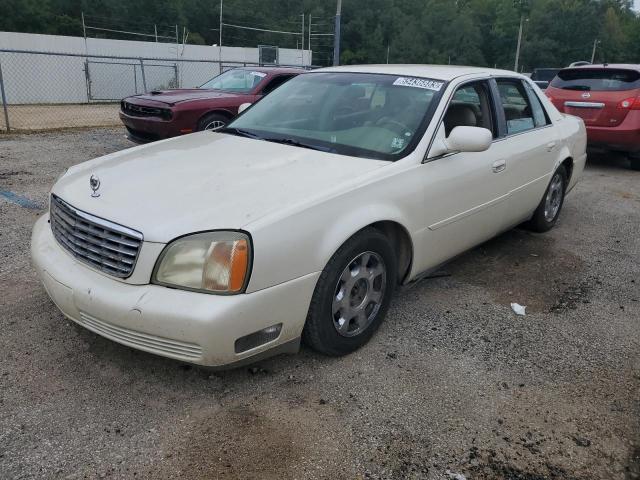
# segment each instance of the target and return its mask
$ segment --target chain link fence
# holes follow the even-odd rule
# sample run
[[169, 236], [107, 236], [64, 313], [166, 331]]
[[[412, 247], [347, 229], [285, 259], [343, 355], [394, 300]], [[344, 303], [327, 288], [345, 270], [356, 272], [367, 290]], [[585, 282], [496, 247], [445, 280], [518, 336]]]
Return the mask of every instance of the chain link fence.
[[256, 63], [230, 61], [156, 58], [122, 57], [0, 49], [0, 132], [42, 130], [81, 127], [114, 126], [120, 125], [118, 114], [120, 100], [127, 96], [169, 88], [195, 88], [226, 70], [243, 66], [260, 65]]

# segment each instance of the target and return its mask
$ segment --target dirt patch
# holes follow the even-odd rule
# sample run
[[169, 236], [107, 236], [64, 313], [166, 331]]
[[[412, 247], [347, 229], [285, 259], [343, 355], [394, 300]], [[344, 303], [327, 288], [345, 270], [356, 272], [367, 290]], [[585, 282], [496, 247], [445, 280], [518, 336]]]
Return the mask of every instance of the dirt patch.
[[637, 446], [632, 447], [629, 460], [629, 464], [626, 469], [626, 473], [625, 480], [640, 480], [640, 446], [636, 445]]
[[330, 479], [354, 477], [348, 459], [352, 458], [351, 443], [347, 435], [341, 431], [331, 419], [330, 407], [301, 406], [297, 407], [266, 399], [261, 405], [238, 404], [225, 407], [197, 409], [172, 437], [183, 439], [163, 446], [164, 460], [143, 474], [143, 478], [206, 478], [278, 480], [285, 478], [307, 478]]
[[81, 127], [116, 126], [121, 124], [118, 116], [119, 104], [69, 104], [65, 105], [10, 105], [8, 109], [10, 126], [11, 130], [27, 131], [32, 130], [48, 130], [64, 128]]
[[534, 472], [521, 469], [507, 462], [503, 462], [495, 459], [495, 452], [490, 452], [480, 459], [477, 465], [470, 469], [473, 479], [480, 480], [583, 480], [583, 477], [576, 477], [561, 468], [548, 463], [543, 466], [540, 470]]
[[[489, 292], [494, 301], [504, 305], [514, 302], [527, 306], [527, 313], [549, 311], [561, 305], [567, 305], [569, 301], [588, 300], [589, 285], [596, 280], [584, 280], [584, 264], [580, 257], [569, 251], [558, 248], [551, 237], [533, 234], [521, 229], [517, 229], [508, 232], [484, 244], [474, 251], [464, 255], [445, 268], [454, 279], [484, 288]], [[580, 292], [579, 296], [572, 294], [576, 289]]]

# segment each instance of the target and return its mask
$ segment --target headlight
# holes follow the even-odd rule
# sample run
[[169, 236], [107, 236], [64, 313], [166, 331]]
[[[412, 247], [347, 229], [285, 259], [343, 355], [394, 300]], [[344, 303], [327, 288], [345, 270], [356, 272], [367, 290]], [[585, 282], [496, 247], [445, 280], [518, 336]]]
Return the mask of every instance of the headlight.
[[186, 236], [173, 241], [164, 249], [154, 269], [153, 282], [159, 284], [179, 288], [210, 293], [227, 294], [241, 293], [245, 289], [248, 278], [251, 260], [250, 241], [248, 235], [241, 232], [225, 231], [215, 231]]

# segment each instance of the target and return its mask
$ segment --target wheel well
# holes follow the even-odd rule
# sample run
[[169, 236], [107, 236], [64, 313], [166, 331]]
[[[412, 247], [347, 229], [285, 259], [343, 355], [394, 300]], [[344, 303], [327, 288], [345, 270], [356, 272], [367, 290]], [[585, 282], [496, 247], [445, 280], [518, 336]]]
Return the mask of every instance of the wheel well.
[[375, 228], [385, 235], [390, 241], [394, 250], [397, 254], [398, 268], [398, 278], [400, 284], [404, 283], [409, 275], [413, 257], [413, 246], [411, 238], [406, 229], [399, 223], [392, 221], [379, 221], [369, 226]]
[[562, 167], [563, 165], [567, 173], [567, 184], [569, 184], [572, 176], [573, 168], [573, 160], [571, 157], [567, 157], [561, 164]]
[[207, 116], [211, 114], [218, 114], [227, 117], [229, 120], [233, 118], [233, 115], [229, 112], [225, 110], [213, 110], [211, 111], [205, 112], [205, 113], [201, 115], [197, 122], [198, 124]]

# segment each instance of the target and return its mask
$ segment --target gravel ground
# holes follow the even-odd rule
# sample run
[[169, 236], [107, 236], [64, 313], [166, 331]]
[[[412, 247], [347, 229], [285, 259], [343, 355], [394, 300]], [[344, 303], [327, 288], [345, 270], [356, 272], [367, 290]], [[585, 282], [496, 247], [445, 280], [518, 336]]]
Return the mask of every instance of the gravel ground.
[[[467, 479], [589, 479], [638, 480], [640, 471], [640, 174], [626, 169], [622, 158], [592, 157], [583, 180], [569, 196], [556, 229], [541, 236], [515, 229], [473, 250], [443, 268], [448, 276], [423, 281], [399, 292], [380, 331], [366, 347], [345, 358], [325, 358], [306, 349], [296, 356], [281, 356], [244, 369], [215, 373], [136, 351], [101, 338], [65, 320], [50, 301], [30, 265], [28, 247], [31, 226], [43, 209], [21, 207], [0, 198], [0, 478], [55, 478], [364, 479], [447, 479], [463, 473]], [[130, 146], [120, 129], [93, 130], [0, 137], [0, 190], [9, 190], [44, 206], [50, 186], [66, 167], [93, 157]], [[514, 301], [528, 306], [526, 317], [515, 317], [508, 304]]]

